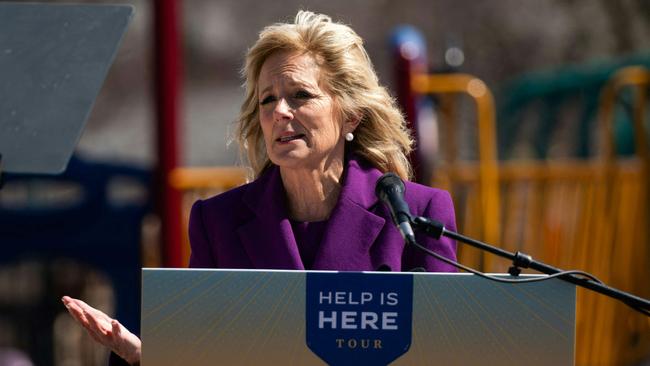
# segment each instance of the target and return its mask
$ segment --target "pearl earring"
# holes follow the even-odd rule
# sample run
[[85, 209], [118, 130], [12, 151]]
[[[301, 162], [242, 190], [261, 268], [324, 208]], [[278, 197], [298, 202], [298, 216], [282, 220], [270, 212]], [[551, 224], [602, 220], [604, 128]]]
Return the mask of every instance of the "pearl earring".
[[350, 142], [354, 139], [354, 135], [350, 132], [348, 132], [347, 134], [346, 132], [345, 139], [346, 141]]

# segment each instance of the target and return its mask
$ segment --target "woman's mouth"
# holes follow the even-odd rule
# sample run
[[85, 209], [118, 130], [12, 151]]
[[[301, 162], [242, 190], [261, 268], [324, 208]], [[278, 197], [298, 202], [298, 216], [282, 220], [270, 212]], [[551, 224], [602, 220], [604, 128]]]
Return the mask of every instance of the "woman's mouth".
[[276, 139], [277, 142], [284, 143], [299, 139], [301, 139], [306, 135], [302, 134], [290, 134], [292, 135], [288, 135], [282, 136]]

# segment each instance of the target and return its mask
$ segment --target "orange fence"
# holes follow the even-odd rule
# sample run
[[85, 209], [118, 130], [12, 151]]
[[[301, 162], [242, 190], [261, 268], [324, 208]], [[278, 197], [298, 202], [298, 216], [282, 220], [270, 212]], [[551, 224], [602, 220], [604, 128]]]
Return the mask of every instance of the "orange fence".
[[[648, 152], [644, 124], [646, 96], [645, 91], [650, 79], [648, 71], [638, 68], [624, 68], [614, 75], [602, 92], [600, 119], [604, 149], [602, 155], [592, 160], [543, 160], [498, 162], [495, 152], [494, 108], [490, 108], [492, 98], [482, 101], [476, 97], [476, 90], [484, 89], [478, 79], [465, 75], [414, 76], [412, 84], [414, 89], [423, 94], [464, 93], [477, 101], [478, 160], [474, 162], [457, 161], [457, 151], [446, 151], [445, 156], [452, 158], [438, 164], [432, 184], [450, 190], [455, 201], [459, 230], [467, 235], [481, 239], [512, 251], [520, 250], [550, 264], [567, 269], [581, 269], [591, 272], [610, 285], [647, 298], [650, 293], [650, 260], [648, 220]], [[614, 300], [579, 289], [578, 293], [576, 347], [576, 364], [581, 365], [622, 365], [635, 363], [647, 356], [650, 350], [650, 324], [647, 319]], [[620, 91], [629, 87], [635, 88], [634, 119], [637, 153], [635, 159], [621, 160], [616, 159], [612, 129], [614, 104]], [[487, 272], [505, 272], [509, 263], [460, 245], [459, 258], [464, 263]], [[442, 118], [447, 131], [454, 131], [456, 121]], [[486, 192], [498, 201], [494, 204], [486, 204]], [[444, 141], [455, 149], [454, 136], [448, 136]], [[496, 223], [490, 218], [499, 218]]]

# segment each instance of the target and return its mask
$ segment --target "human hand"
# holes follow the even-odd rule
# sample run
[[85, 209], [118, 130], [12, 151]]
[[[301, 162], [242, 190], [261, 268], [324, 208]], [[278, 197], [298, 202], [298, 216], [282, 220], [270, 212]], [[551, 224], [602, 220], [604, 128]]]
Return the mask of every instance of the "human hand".
[[62, 302], [75, 320], [86, 329], [87, 333], [97, 342], [107, 347], [132, 365], [139, 364], [141, 356], [141, 340], [118, 322], [99, 310], [95, 309], [79, 299], [63, 296]]

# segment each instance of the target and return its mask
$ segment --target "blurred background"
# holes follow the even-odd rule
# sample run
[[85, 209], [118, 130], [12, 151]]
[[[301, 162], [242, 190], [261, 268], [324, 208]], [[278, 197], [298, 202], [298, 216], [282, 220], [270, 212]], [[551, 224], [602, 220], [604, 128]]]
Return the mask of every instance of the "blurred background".
[[[233, 187], [245, 181], [245, 171], [239, 167], [237, 145], [229, 142], [243, 95], [239, 73], [245, 53], [263, 27], [278, 21], [291, 21], [299, 9], [321, 12], [353, 27], [362, 36], [381, 80], [398, 99], [418, 136], [419, 152], [415, 157], [419, 181], [448, 189], [454, 198], [460, 232], [511, 250], [522, 250], [557, 267], [587, 270], [614, 287], [650, 298], [650, 240], [648, 206], [647, 96], [650, 61], [650, 0], [554, 0], [479, 2], [467, 0], [380, 0], [280, 1], [268, 6], [252, 0], [220, 0], [152, 1], [109, 1], [133, 5], [136, 11], [66, 173], [57, 177], [7, 175], [0, 197], [0, 242], [7, 250], [0, 258], [0, 366], [27, 357], [36, 365], [103, 365], [108, 353], [96, 345], [73, 323], [58, 299], [65, 294], [78, 297], [120, 319], [133, 331], [139, 328], [139, 269], [143, 266], [187, 266], [188, 254], [186, 229], [191, 202]], [[648, 319], [615, 302], [578, 291], [576, 362], [580, 365], [631, 365], [650, 364], [650, 325]], [[509, 264], [460, 246], [460, 261], [485, 271], [506, 272]]]

